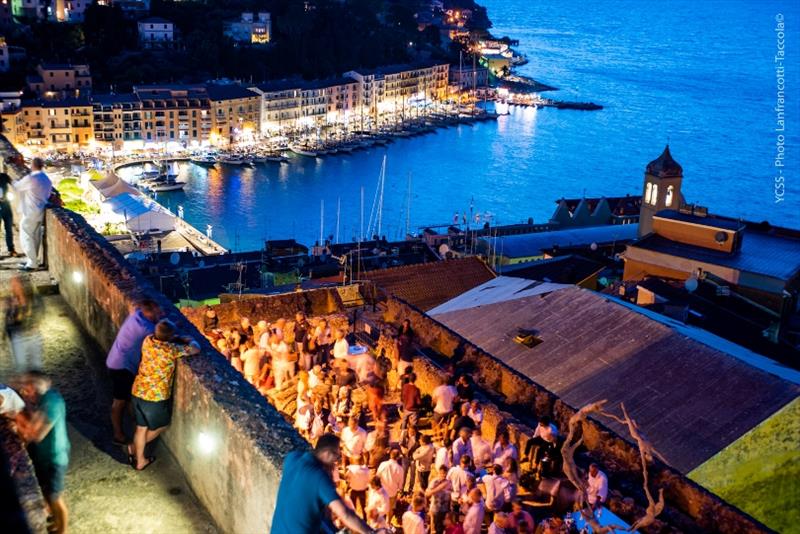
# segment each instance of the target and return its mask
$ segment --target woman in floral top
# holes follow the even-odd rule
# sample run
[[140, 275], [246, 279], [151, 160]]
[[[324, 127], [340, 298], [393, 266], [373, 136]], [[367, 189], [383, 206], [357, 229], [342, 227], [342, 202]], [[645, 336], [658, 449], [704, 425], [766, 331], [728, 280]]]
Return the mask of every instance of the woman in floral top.
[[177, 358], [198, 353], [200, 347], [193, 339], [176, 336], [174, 324], [165, 318], [156, 325], [154, 334], [146, 337], [142, 345], [142, 359], [132, 389], [132, 405], [137, 426], [132, 444], [128, 446], [128, 453], [131, 458], [131, 464], [137, 470], [143, 470], [154, 461], [155, 457], [145, 457], [145, 446], [166, 429], [171, 419], [171, 400], [173, 379]]

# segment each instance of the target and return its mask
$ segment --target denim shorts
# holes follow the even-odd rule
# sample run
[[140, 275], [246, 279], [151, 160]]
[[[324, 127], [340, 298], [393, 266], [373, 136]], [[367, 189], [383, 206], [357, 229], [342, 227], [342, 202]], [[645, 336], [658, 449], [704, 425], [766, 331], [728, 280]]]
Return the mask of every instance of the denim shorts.
[[132, 405], [134, 416], [137, 426], [147, 427], [150, 430], [155, 430], [169, 425], [171, 421], [171, 399], [153, 402], [144, 400], [132, 395]]

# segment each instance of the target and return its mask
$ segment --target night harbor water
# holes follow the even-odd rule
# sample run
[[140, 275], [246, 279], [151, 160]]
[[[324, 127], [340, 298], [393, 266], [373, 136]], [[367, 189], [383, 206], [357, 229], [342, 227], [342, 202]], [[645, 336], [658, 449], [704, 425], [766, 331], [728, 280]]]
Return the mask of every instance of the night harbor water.
[[[800, 228], [800, 178], [797, 174], [798, 132], [795, 113], [787, 106], [783, 142], [785, 187], [778, 201], [775, 160], [778, 151], [776, 125], [776, 9], [765, 2], [732, 0], [703, 2], [678, 1], [663, 3], [626, 0], [603, 4], [546, 0], [485, 0], [495, 35], [520, 39], [518, 49], [531, 60], [517, 71], [560, 89], [543, 95], [564, 100], [595, 101], [605, 109], [593, 112], [515, 107], [497, 120], [442, 129], [435, 133], [396, 141], [388, 146], [321, 158], [291, 157], [289, 164], [262, 163], [253, 168], [183, 166], [189, 182], [184, 191], [159, 194], [159, 200], [174, 211], [183, 205], [186, 220], [201, 230], [212, 225], [214, 239], [235, 250], [259, 249], [264, 239], [293, 238], [310, 245], [320, 238], [321, 204], [324, 200], [323, 236], [336, 235], [338, 213], [340, 242], [354, 238], [359, 233], [362, 186], [366, 227], [383, 157], [387, 156], [382, 235], [401, 239], [407, 227], [453, 222], [454, 213], [490, 213], [494, 223], [506, 224], [532, 218], [537, 222], [547, 221], [560, 197], [640, 195], [644, 166], [661, 153], [666, 142], [684, 170], [683, 192], [687, 200], [708, 206], [714, 213]], [[786, 21], [800, 21], [800, 7], [787, 2], [782, 7]], [[797, 87], [800, 77], [797, 70], [785, 69], [786, 86]], [[410, 175], [412, 198], [408, 199]]]

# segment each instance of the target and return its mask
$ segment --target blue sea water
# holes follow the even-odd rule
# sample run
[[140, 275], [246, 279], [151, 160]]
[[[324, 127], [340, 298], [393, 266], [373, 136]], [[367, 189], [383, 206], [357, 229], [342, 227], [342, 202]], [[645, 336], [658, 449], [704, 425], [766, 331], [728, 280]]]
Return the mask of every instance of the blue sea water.
[[[294, 158], [289, 165], [268, 164], [252, 169], [231, 168], [207, 170], [187, 165], [190, 182], [184, 192], [160, 195], [159, 199], [173, 209], [182, 204], [188, 221], [203, 229], [211, 223], [216, 240], [239, 251], [260, 248], [265, 238], [295, 238], [310, 245], [320, 237], [320, 201], [324, 200], [323, 235], [336, 234], [337, 204], [341, 204], [339, 240], [349, 240], [359, 232], [360, 192], [363, 186], [368, 220], [383, 155], [388, 156], [382, 233], [392, 238], [404, 235], [408, 204], [411, 227], [452, 221], [454, 212], [491, 212], [496, 222], [547, 221], [560, 197], [640, 194], [644, 165], [659, 155], [667, 141], [684, 170], [683, 194], [688, 201], [707, 205], [712, 212], [800, 228], [799, 132], [797, 106], [800, 65], [796, 27], [800, 27], [800, 3], [751, 0], [626, 0], [603, 2], [568, 0], [483, 0], [498, 36], [507, 35], [520, 40], [518, 49], [531, 59], [519, 72], [560, 88], [552, 97], [603, 103], [605, 110], [593, 112], [515, 108], [497, 121], [446, 129], [430, 135], [398, 141], [388, 147], [320, 159]], [[785, 165], [783, 169], [786, 186], [782, 202], [776, 202], [775, 186], [776, 128], [776, 15], [782, 13], [787, 25]], [[412, 198], [406, 199], [410, 173]]]

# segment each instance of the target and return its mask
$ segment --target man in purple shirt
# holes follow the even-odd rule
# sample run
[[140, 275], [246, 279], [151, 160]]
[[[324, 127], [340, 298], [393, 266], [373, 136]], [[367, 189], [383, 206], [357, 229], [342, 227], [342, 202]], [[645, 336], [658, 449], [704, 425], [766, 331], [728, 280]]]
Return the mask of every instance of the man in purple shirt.
[[154, 332], [155, 325], [163, 314], [161, 308], [154, 300], [144, 299], [139, 303], [122, 324], [107, 357], [106, 363], [112, 383], [112, 392], [113, 400], [111, 410], [111, 419], [113, 430], [113, 442], [118, 445], [127, 445], [128, 440], [123, 430], [122, 419], [125, 411], [130, 402], [132, 386], [139, 367], [143, 339]]

